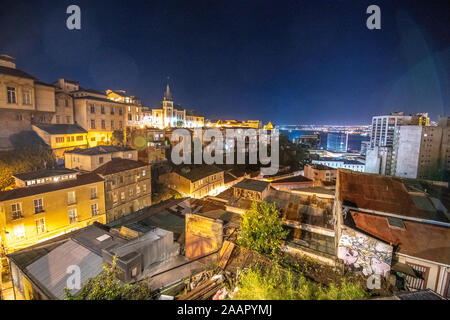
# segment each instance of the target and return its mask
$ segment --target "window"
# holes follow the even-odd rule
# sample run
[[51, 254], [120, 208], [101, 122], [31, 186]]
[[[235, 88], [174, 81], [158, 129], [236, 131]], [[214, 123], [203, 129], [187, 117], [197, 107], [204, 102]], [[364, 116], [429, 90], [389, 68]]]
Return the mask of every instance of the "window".
[[113, 115], [115, 114], [115, 111], [114, 106], [111, 106], [110, 109], [110, 114]]
[[22, 91], [22, 96], [23, 104], [26, 105], [31, 105], [31, 93], [30, 89], [26, 88], [25, 87]]
[[143, 193], [146, 193], [147, 189], [147, 188], [146, 184], [144, 184], [142, 185], [143, 189]]
[[65, 99], [65, 107], [68, 107], [69, 106], [68, 101], [68, 99]]
[[129, 195], [130, 197], [133, 196], [133, 190], [132, 186], [129, 190]]
[[132, 115], [130, 112], [128, 115], [128, 120], [131, 121], [132, 119]]
[[114, 120], [111, 120], [111, 129], [114, 130]]
[[22, 217], [22, 207], [21, 203], [15, 203], [13, 204], [12, 205], [12, 219], [18, 219]]
[[71, 205], [76, 203], [76, 195], [75, 191], [70, 191], [67, 193], [68, 197], [68, 205]]
[[18, 121], [22, 121], [23, 119], [23, 117], [21, 113], [17, 113], [16, 116], [16, 120]]
[[14, 236], [16, 240], [20, 240], [25, 239], [25, 232], [24, 225], [23, 223], [21, 224], [14, 225]]
[[105, 114], [105, 109], [104, 105], [101, 105], [101, 114]]
[[36, 220], [36, 231], [38, 235], [41, 234], [45, 232], [45, 218], [41, 218]]
[[98, 210], [98, 206], [96, 202], [95, 204], [91, 204], [91, 212], [92, 216], [95, 216], [99, 214]]
[[128, 112], [131, 112], [131, 106], [128, 106]]
[[101, 128], [104, 129], [106, 128], [105, 121], [106, 120], [101, 120]]
[[60, 122], [60, 116], [58, 115], [56, 115], [56, 123], [59, 124]]
[[146, 170], [142, 170], [142, 176], [144, 177], [146, 174]]
[[122, 129], [122, 121], [119, 121], [119, 129]]
[[66, 123], [69, 124], [71, 123], [71, 116], [66, 116]]
[[11, 104], [16, 104], [16, 89], [13, 87], [7, 87], [7, 95], [8, 103]]
[[139, 121], [139, 115], [135, 115], [136, 121]]
[[83, 141], [84, 139], [82, 135], [80, 135], [76, 137], [76, 140], [79, 141]]
[[35, 199], [34, 202], [34, 213], [36, 214], [40, 213], [44, 211], [43, 204], [43, 199], [41, 198], [37, 199]]
[[123, 110], [121, 106], [119, 109], [119, 115], [123, 115]]
[[118, 201], [118, 194], [115, 192], [113, 195], [113, 203], [117, 203]]
[[124, 201], [125, 199], [125, 192], [121, 192], [121, 200]]
[[140, 190], [141, 190], [139, 185], [137, 185], [136, 188], [136, 194], [140, 194]]
[[102, 164], [104, 162], [104, 158], [103, 157], [99, 157], [99, 164]]
[[69, 136], [66, 137], [66, 142], [70, 142], [71, 141], [71, 137]]
[[75, 207], [74, 209], [70, 209], [69, 212], [69, 220], [70, 224], [76, 223], [77, 221], [77, 210]]
[[91, 120], [91, 129], [95, 129], [95, 120]]
[[91, 187], [91, 199], [96, 199], [97, 197], [97, 187]]
[[91, 114], [95, 114], [95, 108], [94, 104], [90, 104], [90, 112]]

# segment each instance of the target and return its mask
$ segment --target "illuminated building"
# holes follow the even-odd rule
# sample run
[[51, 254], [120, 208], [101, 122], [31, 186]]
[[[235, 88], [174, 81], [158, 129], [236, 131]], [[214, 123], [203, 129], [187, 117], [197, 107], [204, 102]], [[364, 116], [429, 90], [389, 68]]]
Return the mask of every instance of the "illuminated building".
[[195, 128], [204, 126], [204, 117], [198, 115], [193, 111], [186, 110], [178, 105], [174, 105], [169, 85], [167, 85], [163, 100], [161, 103], [161, 108], [156, 108], [151, 110], [151, 116], [146, 117], [145, 124], [150, 127], [165, 128], [176, 127]]
[[108, 99], [116, 102], [119, 102], [125, 105], [125, 109], [124, 116], [125, 117], [124, 122], [126, 126], [132, 128], [139, 127], [143, 125], [143, 118], [141, 102], [134, 96], [128, 96], [124, 90], [106, 90], [106, 94]]
[[72, 230], [85, 227], [97, 221], [105, 224], [106, 218], [105, 214], [104, 181], [100, 176], [92, 173], [84, 174], [67, 173], [63, 174], [59, 171], [42, 171], [25, 174], [16, 175], [16, 179], [31, 186], [0, 192], [0, 226], [1, 244], [7, 253], [23, 248], [68, 232]]
[[[251, 128], [258, 129], [262, 128], [262, 123], [258, 120], [236, 121], [238, 120], [208, 120], [207, 122], [207, 126], [209, 127], [226, 128]], [[272, 126], [270, 122], [268, 125], [270, 124]]]
[[224, 171], [212, 165], [205, 165], [201, 166], [185, 167], [178, 168], [171, 172], [164, 174], [159, 177], [159, 180], [170, 188], [175, 190], [185, 196], [196, 198], [201, 198], [208, 195], [217, 194], [225, 190], [224, 183]]
[[120, 158], [138, 161], [138, 151], [128, 147], [110, 146], [106, 145], [85, 149], [78, 149], [78, 148], [65, 152], [64, 156], [65, 158], [65, 168], [86, 171], [91, 171], [95, 170], [104, 164], [110, 161], [114, 158]]
[[88, 148], [88, 132], [76, 124], [35, 124], [31, 127], [38, 135], [53, 151], [56, 158], [60, 159], [64, 159], [64, 152], [77, 148]]
[[55, 88], [51, 85], [40, 82], [39, 80], [25, 72], [16, 68], [14, 58], [6, 55], [0, 55], [0, 110], [1, 114], [0, 121], [0, 149], [11, 149], [12, 145], [9, 138], [14, 135], [22, 131], [31, 130], [31, 123], [50, 123], [55, 112]]
[[389, 115], [381, 116], [376, 116], [372, 118], [372, 123], [370, 145], [366, 152], [366, 172], [371, 173], [376, 173], [386, 175], [393, 175], [393, 154], [394, 136], [398, 127], [407, 125], [420, 126], [429, 126], [429, 119], [427, 113], [419, 113], [407, 116], [405, 116], [403, 112], [394, 112]]
[[137, 211], [151, 205], [151, 174], [150, 165], [142, 162], [128, 159], [115, 158], [93, 171], [105, 179], [106, 219], [107, 223], [114, 221], [122, 217]]
[[340, 152], [344, 153], [347, 152], [348, 140], [348, 133], [344, 132], [329, 132], [327, 135], [327, 150], [334, 152]]

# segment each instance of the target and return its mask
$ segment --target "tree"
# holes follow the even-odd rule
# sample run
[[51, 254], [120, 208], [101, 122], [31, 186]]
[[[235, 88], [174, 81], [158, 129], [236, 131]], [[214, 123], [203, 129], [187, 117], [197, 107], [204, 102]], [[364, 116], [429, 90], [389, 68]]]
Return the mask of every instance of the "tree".
[[239, 244], [261, 253], [267, 253], [274, 254], [279, 248], [283, 239], [285, 239], [288, 232], [283, 229], [283, 222], [278, 211], [273, 203], [261, 202], [253, 202], [250, 209], [244, 214], [241, 222]]
[[74, 295], [71, 294], [69, 289], [65, 287], [65, 292], [66, 300], [149, 300], [151, 296], [150, 291], [147, 284], [142, 282], [135, 284], [123, 284], [117, 277], [120, 271], [118, 269], [116, 265], [116, 258], [115, 256], [112, 263], [110, 266], [105, 264], [101, 273], [95, 277], [88, 280], [84, 286], [81, 289], [78, 294]]
[[123, 130], [114, 130], [112, 134], [111, 140], [111, 144], [114, 145], [123, 145], [124, 139], [124, 134]]

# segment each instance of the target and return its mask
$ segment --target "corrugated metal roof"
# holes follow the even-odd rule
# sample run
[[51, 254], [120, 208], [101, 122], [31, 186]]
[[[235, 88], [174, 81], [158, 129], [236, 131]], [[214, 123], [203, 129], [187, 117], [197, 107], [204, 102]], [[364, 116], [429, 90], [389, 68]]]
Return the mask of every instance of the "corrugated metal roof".
[[[64, 287], [67, 287], [67, 279], [71, 275], [67, 273], [67, 268], [72, 265], [76, 265], [80, 268], [81, 286], [89, 279], [98, 275], [102, 270], [102, 257], [94, 253], [72, 240], [68, 240], [67, 242], [56, 248], [30, 265], [26, 269], [28, 273], [58, 299], [65, 299]], [[75, 289], [70, 292], [74, 294], [79, 291]]]

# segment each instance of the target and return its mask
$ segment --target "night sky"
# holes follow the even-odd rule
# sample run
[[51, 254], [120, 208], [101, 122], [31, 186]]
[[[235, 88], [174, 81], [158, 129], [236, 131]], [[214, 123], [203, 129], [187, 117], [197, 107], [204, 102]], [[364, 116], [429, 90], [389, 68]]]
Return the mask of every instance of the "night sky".
[[[263, 0], [101, 1], [97, 0], [81, 1], [42, 1], [0, 0], [0, 52], [16, 56], [17, 67], [46, 82], [52, 82], [61, 77], [78, 80], [83, 87], [98, 89], [123, 89], [139, 97], [146, 106], [158, 106], [167, 80], [171, 85], [175, 102], [204, 114], [206, 118], [255, 119], [281, 124], [368, 124], [373, 116], [393, 111], [428, 112], [434, 121], [438, 114], [449, 114], [450, 82], [450, 0], [406, 1], [357, 1], [351, 0], [267, 1]], [[73, 31], [66, 29], [66, 7], [75, 3], [81, 7], [81, 31]], [[366, 25], [366, 7], [375, 3], [381, 7], [381, 30], [367, 30]]]

